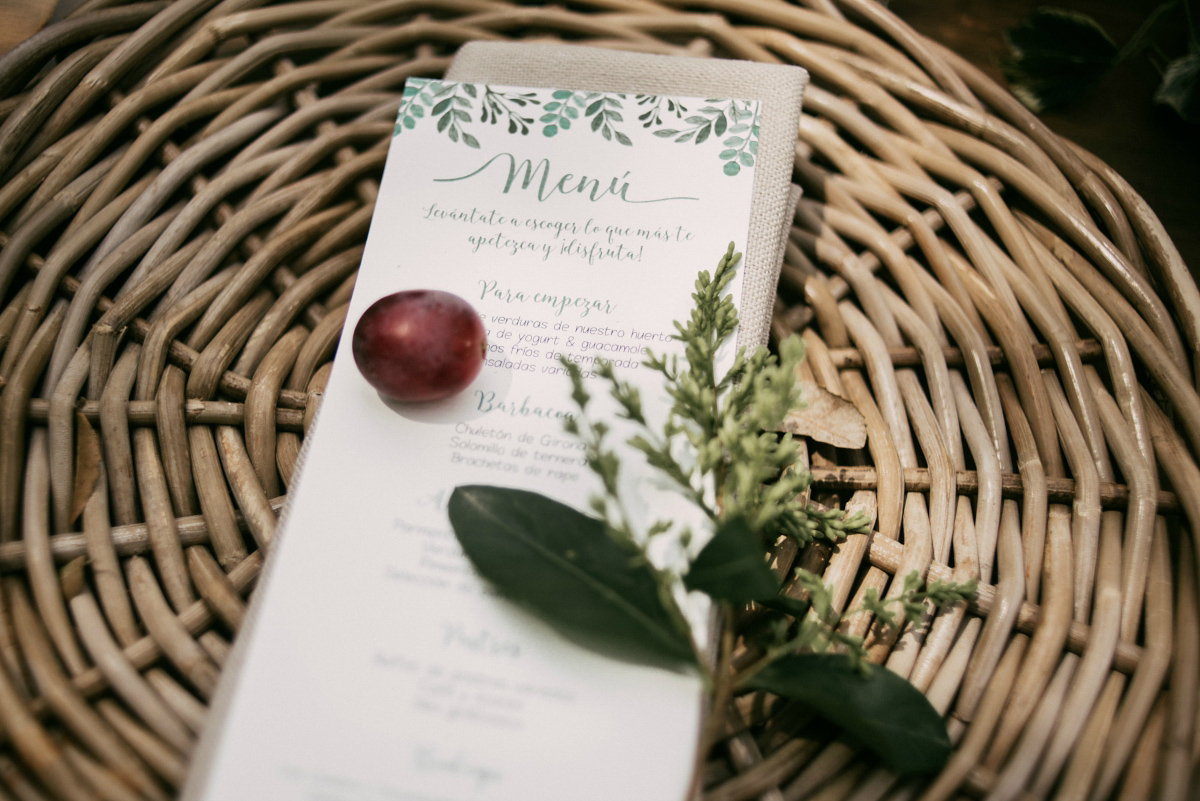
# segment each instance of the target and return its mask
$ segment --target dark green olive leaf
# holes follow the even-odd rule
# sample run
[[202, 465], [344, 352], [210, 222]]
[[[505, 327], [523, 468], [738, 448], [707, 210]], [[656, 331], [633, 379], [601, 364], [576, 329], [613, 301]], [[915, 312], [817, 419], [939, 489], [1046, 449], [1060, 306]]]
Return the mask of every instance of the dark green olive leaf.
[[765, 549], [743, 517], [736, 517], [719, 525], [713, 536], [696, 557], [684, 578], [684, 584], [690, 590], [699, 590], [718, 600], [740, 603], [766, 598], [776, 598], [781, 582], [767, 565]]
[[749, 678], [740, 689], [762, 690], [805, 703], [842, 728], [848, 738], [876, 753], [888, 768], [900, 774], [928, 774], [942, 769], [952, 751], [943, 720], [923, 694], [907, 681], [883, 667], [869, 665], [866, 675], [854, 667], [843, 654], [792, 654], [777, 659]]
[[1156, 102], [1171, 106], [1185, 120], [1191, 123], [1200, 123], [1200, 53], [1191, 53], [1169, 63], [1155, 97]]
[[808, 602], [782, 595], [755, 599], [758, 604], [771, 610], [784, 613], [798, 619], [804, 617], [808, 612], [811, 606]]
[[1086, 93], [1116, 63], [1118, 52], [1116, 46], [1100, 26], [1088, 15], [1056, 8], [1040, 8], [1018, 25], [1005, 33], [1011, 54], [1004, 64], [1004, 69], [1014, 94], [1036, 112], [1065, 107]]
[[634, 552], [619, 545], [608, 534], [602, 522], [537, 493], [501, 487], [476, 485], [456, 487], [449, 501], [449, 517], [460, 544], [480, 575], [507, 597], [532, 609], [538, 616], [568, 638], [590, 649], [628, 661], [675, 668], [696, 663], [689, 636], [663, 605], [654, 576]]

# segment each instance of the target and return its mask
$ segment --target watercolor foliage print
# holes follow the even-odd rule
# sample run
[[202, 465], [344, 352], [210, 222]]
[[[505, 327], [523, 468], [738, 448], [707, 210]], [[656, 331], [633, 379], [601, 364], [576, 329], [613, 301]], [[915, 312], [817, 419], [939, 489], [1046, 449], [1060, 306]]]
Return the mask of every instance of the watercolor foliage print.
[[511, 135], [572, 136], [595, 136], [633, 148], [638, 131], [682, 145], [710, 147], [726, 176], [737, 176], [743, 168], [753, 167], [757, 157], [761, 104], [756, 100], [679, 98], [660, 95], [543, 89], [521, 89], [410, 77], [406, 83], [393, 134], [398, 136], [420, 124], [432, 124], [450, 140], [478, 150], [489, 129], [499, 128]]

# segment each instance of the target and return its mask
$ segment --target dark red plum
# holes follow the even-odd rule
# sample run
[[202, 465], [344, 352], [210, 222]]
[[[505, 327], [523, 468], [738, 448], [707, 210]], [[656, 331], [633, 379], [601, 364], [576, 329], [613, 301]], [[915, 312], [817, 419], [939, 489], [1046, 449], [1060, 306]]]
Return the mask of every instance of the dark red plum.
[[480, 372], [486, 353], [486, 337], [482, 320], [471, 305], [457, 295], [437, 290], [408, 290], [385, 296], [370, 306], [357, 323], [352, 340], [352, 350], [359, 369], [368, 382], [385, 397], [402, 402], [425, 402], [447, 398], [465, 389]]

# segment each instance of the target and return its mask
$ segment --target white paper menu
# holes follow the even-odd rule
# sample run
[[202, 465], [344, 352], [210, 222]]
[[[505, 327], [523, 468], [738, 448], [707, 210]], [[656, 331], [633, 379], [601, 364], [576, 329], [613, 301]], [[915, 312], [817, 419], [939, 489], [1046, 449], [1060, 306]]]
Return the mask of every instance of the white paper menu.
[[[644, 347], [679, 353], [671, 321], [688, 316], [696, 273], [713, 267], [729, 242], [746, 243], [760, 112], [758, 101], [530, 89], [410, 79], [400, 111], [345, 331], [375, 299], [403, 289], [430, 288], [454, 292], [476, 306], [488, 329], [489, 357], [476, 382], [453, 400], [411, 407], [386, 402], [360, 377], [344, 335], [286, 518], [211, 715], [184, 798], [217, 801], [562, 801], [673, 801], [685, 795], [696, 745], [702, 686], [694, 676], [613, 661], [568, 642], [531, 615], [499, 598], [472, 573], [449, 526], [444, 504], [456, 484], [493, 484], [535, 490], [583, 509], [597, 486], [560, 421], [572, 408], [558, 353], [569, 354], [588, 372], [596, 357], [612, 359], [623, 376], [639, 384], [651, 420], [666, 410], [660, 377], [639, 367]], [[645, 481], [650, 468], [626, 462], [629, 485]]]

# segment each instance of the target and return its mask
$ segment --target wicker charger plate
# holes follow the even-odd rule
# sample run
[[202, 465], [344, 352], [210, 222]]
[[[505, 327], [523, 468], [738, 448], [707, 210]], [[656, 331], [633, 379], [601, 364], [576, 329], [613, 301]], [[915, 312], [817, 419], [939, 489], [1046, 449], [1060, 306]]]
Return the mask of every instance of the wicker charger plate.
[[776, 336], [799, 330], [809, 343], [808, 378], [853, 402], [868, 420], [869, 447], [854, 452], [812, 443], [813, 499], [869, 511], [877, 531], [830, 549], [777, 546], [776, 565], [823, 571], [841, 605], [912, 570], [982, 582], [974, 605], [940, 610], [925, 634], [880, 640], [865, 618], [851, 627], [870, 639], [873, 657], [914, 682], [947, 717], [956, 752], [941, 775], [916, 784], [898, 780], [795, 708], [755, 694], [737, 699], [707, 768], [707, 799], [1183, 798], [1200, 744], [1194, 737], [1200, 658], [1194, 531], [1200, 516], [1200, 400], [1195, 392], [1200, 296], [1181, 259], [1147, 205], [1105, 164], [1054, 135], [978, 71], [867, 0], [810, 0], [806, 9], [776, 0], [595, 0], [559, 7], [518, 6], [496, 0], [315, 0], [262, 7], [255, 0], [93, 1], [0, 59], [0, 598], [0, 799], [171, 798], [177, 789], [266, 549], [342, 325], [405, 77], [441, 74], [458, 44], [473, 39], [558, 39], [637, 50], [797, 63], [813, 74], [797, 145], [796, 178], [807, 190], [793, 229], [772, 326]]

